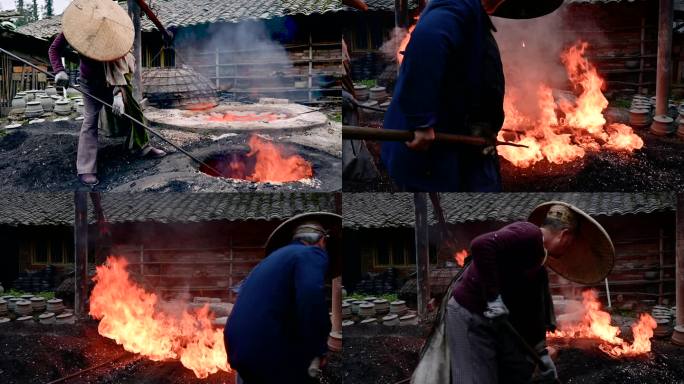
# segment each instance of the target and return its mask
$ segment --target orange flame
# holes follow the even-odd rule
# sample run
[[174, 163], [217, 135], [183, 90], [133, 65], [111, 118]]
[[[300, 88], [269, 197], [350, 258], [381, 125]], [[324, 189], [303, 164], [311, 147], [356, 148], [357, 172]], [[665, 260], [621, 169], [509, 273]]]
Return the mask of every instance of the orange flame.
[[233, 113], [227, 112], [229, 113], [214, 114], [207, 116], [205, 120], [212, 122], [269, 122], [284, 118], [284, 115], [280, 114], [264, 112], [265, 113], [255, 113], [241, 114]]
[[643, 147], [643, 140], [633, 132], [632, 128], [623, 124], [611, 124], [607, 126], [602, 111], [608, 107], [608, 102], [602, 92], [604, 82], [593, 65], [585, 58], [585, 52], [588, 46], [587, 42], [580, 42], [565, 50], [561, 55], [561, 61], [564, 65], [571, 85], [578, 95], [575, 101], [563, 99], [556, 101], [550, 87], [543, 83], [538, 85], [536, 113], [524, 113], [519, 110], [523, 105], [521, 98], [523, 90], [511, 85], [506, 91], [504, 103], [505, 120], [498, 139], [506, 141], [506, 131], [516, 131], [520, 135], [512, 141], [529, 146], [529, 148], [502, 146], [498, 147], [499, 154], [517, 167], [526, 168], [544, 159], [555, 164], [561, 164], [584, 157], [587, 151], [595, 151], [603, 148], [616, 151], [632, 152]]
[[468, 255], [468, 251], [465, 249], [458, 251], [454, 254], [454, 258], [456, 262], [459, 267], [463, 267], [464, 265], [465, 259]]
[[601, 310], [601, 305], [594, 290], [587, 290], [582, 293], [585, 314], [581, 322], [577, 324], [561, 325], [562, 329], [547, 333], [547, 337], [554, 338], [596, 338], [606, 342], [598, 347], [612, 357], [629, 356], [634, 356], [646, 353], [652, 349], [650, 340], [653, 336], [653, 331], [657, 325], [654, 319], [649, 314], [642, 314], [638, 322], [632, 325], [634, 340], [631, 344], [619, 337], [620, 331], [619, 327], [612, 326], [610, 314]]
[[[251, 136], [249, 140], [250, 151], [247, 156], [256, 156], [256, 163], [254, 173], [247, 177], [248, 180], [262, 182], [287, 182], [313, 177], [313, 169], [310, 163], [298, 155], [294, 154], [288, 156], [283, 154], [283, 148], [273, 143], [265, 141], [256, 136]], [[231, 163], [231, 168], [240, 165]]]
[[397, 62], [400, 66], [403, 61], [403, 52], [405, 51], [408, 44], [411, 38], [411, 35], [417, 24], [419, 17], [414, 18], [415, 23], [413, 25], [409, 26], [408, 30], [405, 35], [402, 39], [397, 50], [396, 56], [397, 58]]
[[207, 306], [195, 311], [189, 311], [184, 308], [174, 308], [168, 303], [162, 301], [153, 293], [149, 293], [130, 280], [126, 269], [127, 263], [125, 259], [110, 256], [104, 265], [96, 267], [95, 285], [90, 298], [90, 315], [100, 320], [98, 331], [101, 335], [114, 340], [128, 351], [146, 356], [154, 361], [173, 359], [179, 359], [184, 366], [192, 370], [198, 378], [204, 378], [220, 370], [230, 372], [231, 368], [228, 364], [222, 329], [213, 329], [212, 324], [213, 317]]

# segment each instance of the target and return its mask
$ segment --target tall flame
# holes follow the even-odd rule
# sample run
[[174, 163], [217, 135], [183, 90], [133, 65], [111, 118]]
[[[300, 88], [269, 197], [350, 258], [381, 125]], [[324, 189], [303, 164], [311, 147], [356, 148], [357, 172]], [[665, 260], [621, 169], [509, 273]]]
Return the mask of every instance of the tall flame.
[[606, 126], [606, 121], [602, 113], [608, 106], [608, 102], [602, 92], [605, 83], [594, 67], [585, 56], [588, 46], [587, 42], [579, 42], [564, 51], [560, 57], [577, 98], [573, 101], [563, 99], [556, 101], [550, 87], [542, 83], [538, 83], [536, 113], [521, 113], [523, 90], [511, 84], [507, 89], [504, 103], [505, 119], [502, 132], [498, 135], [500, 140], [507, 140], [506, 131], [514, 131], [520, 135], [512, 141], [517, 143], [526, 145], [530, 148], [503, 146], [498, 147], [499, 154], [517, 167], [526, 168], [544, 159], [555, 164], [561, 164], [584, 157], [587, 151], [595, 151], [603, 148], [615, 151], [632, 152], [643, 147], [643, 140], [633, 132], [632, 128], [623, 124], [610, 124]]
[[[289, 155], [284, 155], [282, 146], [260, 139], [258, 136], [252, 135], [249, 140], [250, 151], [247, 156], [256, 158], [256, 162], [253, 174], [246, 177], [248, 180], [262, 182], [285, 182], [298, 180], [313, 177], [313, 171], [312, 165], [300, 156], [295, 154]], [[229, 165], [232, 169], [241, 165], [234, 162]]]
[[163, 302], [153, 293], [149, 293], [130, 280], [125, 259], [110, 256], [104, 265], [96, 267], [95, 284], [90, 299], [90, 316], [100, 320], [98, 331], [101, 335], [112, 339], [123, 346], [125, 350], [143, 355], [154, 361], [177, 359], [186, 367], [192, 370], [198, 378], [205, 378], [219, 370], [230, 372], [222, 330], [212, 328], [212, 316], [207, 306], [195, 311], [189, 311], [184, 308], [171, 308], [169, 303]]
[[587, 290], [582, 293], [585, 314], [581, 322], [576, 324], [561, 325], [561, 329], [551, 333], [547, 333], [547, 337], [554, 338], [595, 338], [603, 341], [599, 348], [607, 354], [614, 357], [625, 356], [634, 356], [646, 353], [652, 349], [650, 340], [653, 336], [653, 331], [657, 325], [654, 319], [649, 314], [642, 314], [638, 322], [632, 325], [633, 336], [634, 340], [631, 344], [619, 337], [620, 331], [619, 327], [612, 326], [610, 314], [602, 310], [595, 290]]
[[463, 267], [464, 265], [465, 260], [468, 255], [468, 251], [465, 249], [458, 251], [454, 254], [454, 259], [458, 266]]

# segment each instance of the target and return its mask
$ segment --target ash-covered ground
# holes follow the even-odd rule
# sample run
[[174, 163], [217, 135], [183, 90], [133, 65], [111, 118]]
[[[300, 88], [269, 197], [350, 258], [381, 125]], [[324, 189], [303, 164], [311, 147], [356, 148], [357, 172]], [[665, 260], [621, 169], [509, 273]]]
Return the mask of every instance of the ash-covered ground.
[[[279, 184], [275, 183], [253, 183], [248, 181], [214, 178], [197, 171], [200, 165], [151, 135], [151, 143], [167, 151], [168, 155], [161, 159], [148, 159], [135, 156], [125, 149], [123, 138], [110, 138], [100, 134], [99, 141], [98, 166], [100, 183], [95, 190], [108, 191], [164, 191], [187, 192], [210, 191], [238, 192], [251, 191], [314, 191], [325, 192], [341, 190], [341, 124], [330, 121], [328, 125], [301, 132], [282, 132], [263, 135], [296, 152], [313, 164], [314, 178], [306, 180]], [[27, 125], [13, 129], [2, 129], [9, 122], [0, 120], [0, 179], [4, 180], [0, 187], [0, 191], [55, 191], [72, 190], [80, 186], [76, 176], [75, 163], [78, 139], [81, 122], [73, 120], [54, 122], [48, 120], [44, 123]], [[246, 146], [249, 134], [213, 134], [157, 128], [157, 132], [202, 161], [211, 155], [238, 146]]]
[[[7, 384], [47, 383], [118, 357], [119, 359], [65, 381], [67, 383], [136, 383], [163, 384], [208, 383], [224, 383], [231, 384], [235, 382], [235, 373], [222, 371], [211, 375], [205, 379], [198, 379], [191, 370], [184, 367], [177, 361], [155, 362], [128, 352], [111, 340], [97, 334], [97, 321], [84, 321], [75, 325], [5, 324], [0, 327], [0, 382]], [[330, 354], [331, 363], [323, 370], [322, 383], [339, 384], [333, 371], [341, 368], [339, 354]]]
[[[665, 340], [652, 339], [653, 346], [650, 354], [640, 357], [615, 359], [608, 356], [598, 349], [598, 343], [592, 348], [587, 348], [585, 343], [581, 347], [570, 344], [550, 342], [559, 352], [554, 360], [562, 383], [623, 384], [684, 384], [684, 347], [678, 347]], [[418, 362], [421, 349], [429, 332], [429, 326], [405, 326], [389, 327], [381, 325], [364, 326], [360, 325], [344, 327], [344, 348], [343, 352], [344, 370], [333, 373], [348, 383], [364, 383], [393, 384], [410, 377]]]

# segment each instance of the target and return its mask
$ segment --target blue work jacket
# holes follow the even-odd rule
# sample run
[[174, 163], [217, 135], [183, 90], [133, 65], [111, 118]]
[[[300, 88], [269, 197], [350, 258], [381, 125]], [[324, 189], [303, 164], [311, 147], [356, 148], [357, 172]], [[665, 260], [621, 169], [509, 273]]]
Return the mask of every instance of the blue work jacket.
[[294, 242], [272, 252], [252, 270], [242, 286], [236, 302], [224, 330], [224, 334], [229, 362], [247, 384], [256, 383], [307, 383], [310, 379], [306, 373], [312, 359], [324, 355], [327, 350], [327, 340], [331, 327], [325, 298], [324, 281], [328, 267], [328, 255], [323, 249]]
[[[419, 128], [432, 127], [438, 132], [473, 136], [473, 123], [487, 125], [491, 139], [501, 127], [503, 120], [504, 77], [499, 51], [491, 32], [493, 27], [479, 0], [432, 0], [422, 13], [405, 51], [390, 106], [385, 116], [384, 128], [388, 129], [413, 131]], [[405, 191], [464, 191], [495, 192], [501, 189], [498, 160], [496, 155], [482, 155], [482, 148], [434, 143], [427, 151], [410, 150], [403, 142], [383, 142], [381, 158], [395, 184]]]

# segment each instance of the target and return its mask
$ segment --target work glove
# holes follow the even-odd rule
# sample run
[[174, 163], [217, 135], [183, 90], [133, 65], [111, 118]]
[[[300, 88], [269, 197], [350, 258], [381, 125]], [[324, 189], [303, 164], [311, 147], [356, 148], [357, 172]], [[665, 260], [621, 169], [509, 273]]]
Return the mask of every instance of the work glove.
[[557, 370], [554, 363], [546, 349], [544, 349], [542, 353], [539, 354], [539, 357], [543, 365], [538, 366], [538, 382], [555, 382], [558, 378]]
[[115, 115], [120, 116], [124, 111], [124, 106], [123, 97], [121, 93], [118, 93], [116, 96], [115, 94], [112, 105], [112, 110]]
[[496, 319], [509, 314], [509, 310], [505, 305], [500, 294], [494, 300], [487, 303], [487, 308], [482, 315], [490, 319]]
[[69, 83], [69, 78], [66, 72], [65, 71], [61, 71], [56, 74], [55, 79], [55, 84], [58, 86], [64, 87], [68, 87]]

